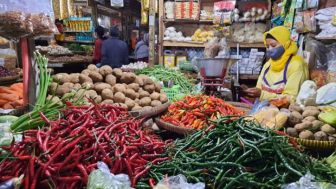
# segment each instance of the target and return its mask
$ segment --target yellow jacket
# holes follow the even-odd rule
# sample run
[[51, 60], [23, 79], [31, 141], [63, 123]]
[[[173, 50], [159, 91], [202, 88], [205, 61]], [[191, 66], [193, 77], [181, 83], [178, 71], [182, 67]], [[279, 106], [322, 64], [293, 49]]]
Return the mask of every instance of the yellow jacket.
[[[301, 84], [306, 80], [308, 79], [308, 66], [302, 59], [299, 55], [294, 55], [296, 56], [293, 56], [289, 64], [287, 72], [287, 82], [283, 91], [282, 94], [278, 94], [267, 92], [269, 91], [262, 90], [260, 98], [260, 100], [268, 100], [273, 98], [277, 98], [283, 95], [287, 95], [290, 97], [292, 101], [295, 100], [299, 92]], [[265, 76], [269, 83], [271, 85], [283, 79], [284, 71], [285, 70], [283, 70], [279, 72], [273, 71], [270, 69], [266, 76]], [[259, 76], [256, 88], [262, 89], [261, 85], [262, 85], [263, 76], [265, 72], [266, 68], [267, 68], [271, 65], [268, 61], [263, 67], [263, 68]]]
[[[264, 65], [257, 82], [257, 88], [261, 89], [261, 93], [260, 100], [268, 100], [273, 98], [277, 98], [285, 95], [289, 96], [293, 102], [296, 98], [297, 94], [299, 93], [300, 87], [303, 82], [308, 79], [308, 65], [305, 63], [303, 58], [296, 53], [298, 49], [296, 43], [290, 39], [290, 33], [288, 29], [282, 26], [280, 26], [272, 29], [264, 34], [264, 42], [266, 45], [266, 36], [271, 35], [276, 40], [284, 47], [285, 51], [283, 55], [279, 59], [275, 60], [269, 59], [267, 63]], [[285, 78], [286, 82], [280, 82], [284, 80]]]

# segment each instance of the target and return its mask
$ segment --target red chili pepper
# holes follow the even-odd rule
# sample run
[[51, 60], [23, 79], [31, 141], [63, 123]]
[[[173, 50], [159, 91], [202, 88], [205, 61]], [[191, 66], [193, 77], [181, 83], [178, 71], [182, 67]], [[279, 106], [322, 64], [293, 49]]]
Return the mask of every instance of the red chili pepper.
[[156, 183], [155, 184], [155, 180], [152, 178], [149, 179], [149, 184], [151, 188], [154, 188]]
[[132, 187], [135, 187], [137, 182], [139, 178], [145, 175], [150, 169], [150, 167], [146, 167], [146, 168], [142, 170], [142, 171], [135, 175], [131, 182]]
[[80, 165], [77, 165], [77, 167], [80, 171], [83, 177], [84, 184], [85, 183], [87, 183], [88, 179], [88, 172], [87, 174], [86, 170], [82, 164], [78, 164]]

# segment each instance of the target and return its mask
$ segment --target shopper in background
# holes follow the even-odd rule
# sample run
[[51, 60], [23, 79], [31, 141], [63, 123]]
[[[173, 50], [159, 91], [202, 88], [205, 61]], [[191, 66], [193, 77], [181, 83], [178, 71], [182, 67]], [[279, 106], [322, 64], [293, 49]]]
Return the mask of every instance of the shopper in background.
[[127, 44], [123, 41], [119, 39], [119, 29], [116, 27], [112, 27], [110, 30], [110, 37], [107, 39], [103, 41], [102, 48], [102, 59], [101, 61], [102, 65], [109, 65], [113, 68], [119, 68], [123, 65], [125, 65], [129, 63], [128, 56], [128, 48]]
[[130, 38], [131, 46], [132, 51], [135, 50], [136, 45], [138, 41], [138, 37], [136, 32], [133, 31], [131, 35], [131, 40]]
[[144, 37], [136, 44], [135, 50], [135, 53], [134, 53], [137, 60], [138, 61], [148, 62], [149, 52], [149, 37], [148, 33], [146, 33], [142, 36]]
[[105, 30], [102, 26], [98, 26], [95, 30], [94, 36], [96, 39], [94, 46], [93, 57], [93, 63], [98, 65], [97, 66], [99, 67], [100, 65], [102, 54], [102, 50], [101, 52], [103, 42], [105, 39], [104, 34], [105, 36]]
[[250, 88], [243, 91], [247, 96], [256, 98], [260, 98], [260, 100], [265, 100], [278, 99], [288, 96], [290, 101], [294, 101], [300, 89], [301, 84], [308, 79], [308, 67], [304, 60], [301, 56], [297, 55], [298, 48], [295, 42], [291, 40], [290, 35], [290, 31], [286, 28], [282, 26], [279, 26], [272, 29], [264, 34], [264, 42], [267, 48], [267, 55], [270, 59], [268, 61], [263, 67], [258, 80], [256, 88]]

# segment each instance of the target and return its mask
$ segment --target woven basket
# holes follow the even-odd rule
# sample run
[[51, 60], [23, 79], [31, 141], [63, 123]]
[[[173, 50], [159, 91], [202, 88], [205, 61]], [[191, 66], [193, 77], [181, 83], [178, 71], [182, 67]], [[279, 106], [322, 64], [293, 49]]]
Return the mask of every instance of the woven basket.
[[162, 113], [166, 111], [168, 108], [170, 104], [169, 102], [166, 103], [161, 105], [147, 110], [148, 109], [136, 111], [130, 111], [130, 114], [135, 117], [142, 118], [146, 117], [147, 118], [153, 117]]
[[161, 119], [156, 117], [155, 122], [157, 125], [159, 127], [164, 129], [181, 135], [185, 135], [190, 134], [196, 132], [196, 130], [194, 129], [186, 128], [178, 126], [165, 122]]
[[336, 150], [336, 142], [328, 141], [324, 141], [310, 140], [297, 138], [293, 138], [296, 142], [305, 147], [309, 149], [318, 150]]
[[16, 76], [12, 76], [0, 77], [0, 83], [4, 82], [15, 81], [18, 79], [19, 79], [20, 76], [18, 75], [14, 75]]

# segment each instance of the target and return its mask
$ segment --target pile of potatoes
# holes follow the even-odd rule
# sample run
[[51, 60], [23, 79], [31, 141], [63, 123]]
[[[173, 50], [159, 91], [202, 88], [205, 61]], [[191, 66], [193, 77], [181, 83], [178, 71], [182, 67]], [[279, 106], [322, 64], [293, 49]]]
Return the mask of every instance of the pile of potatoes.
[[336, 129], [328, 124], [326, 124], [318, 119], [318, 115], [320, 114], [320, 108], [313, 106], [308, 106], [303, 109], [297, 104], [291, 104], [288, 109], [290, 111], [290, 115], [288, 119], [288, 126], [286, 130], [287, 134], [293, 137], [297, 137], [303, 139], [323, 141], [336, 141]]
[[147, 76], [143, 75], [138, 76], [130, 72], [124, 72], [120, 69], [113, 69], [109, 66], [103, 66], [99, 69], [94, 65], [90, 65], [80, 73], [71, 73], [73, 74], [60, 73], [53, 76], [53, 81], [50, 86], [49, 91], [50, 94], [55, 94], [60, 97], [61, 97], [70, 93], [76, 92], [75, 98], [79, 98], [86, 97], [83, 99], [92, 99], [95, 103], [112, 104], [126, 108], [129, 110], [133, 110], [147, 109], [161, 105], [168, 101], [167, 95], [164, 93], [160, 84], [154, 81]]

